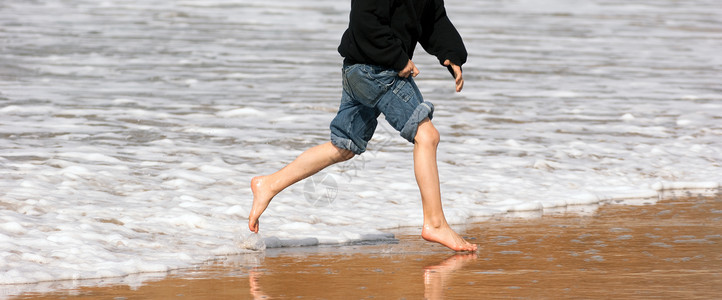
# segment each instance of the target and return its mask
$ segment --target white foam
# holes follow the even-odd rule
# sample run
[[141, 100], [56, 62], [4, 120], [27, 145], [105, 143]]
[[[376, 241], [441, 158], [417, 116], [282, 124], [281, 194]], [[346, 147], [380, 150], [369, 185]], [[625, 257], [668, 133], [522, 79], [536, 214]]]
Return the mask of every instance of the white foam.
[[716, 182], [657, 182], [652, 185], [652, 188], [658, 191], [679, 189], [683, 190], [685, 189], [689, 190], [706, 189], [720, 189], [720, 183]]
[[245, 116], [256, 116], [261, 117], [266, 115], [265, 113], [259, 110], [252, 108], [238, 108], [240, 109], [235, 109], [227, 111], [224, 111], [217, 113], [218, 116], [226, 118], [229, 118]]

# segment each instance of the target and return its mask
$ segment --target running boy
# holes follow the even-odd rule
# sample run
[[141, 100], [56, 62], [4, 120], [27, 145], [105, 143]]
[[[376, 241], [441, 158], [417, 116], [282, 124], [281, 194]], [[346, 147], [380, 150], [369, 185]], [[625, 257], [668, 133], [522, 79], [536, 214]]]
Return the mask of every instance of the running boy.
[[461, 37], [446, 15], [443, 0], [351, 0], [350, 25], [343, 35], [338, 51], [344, 58], [342, 73], [343, 81], [343, 91], [339, 111], [330, 124], [331, 133], [330, 142], [313, 147], [304, 152], [288, 165], [273, 174], [252, 178], [253, 203], [249, 217], [249, 230], [257, 233], [259, 229], [259, 218], [275, 195], [287, 187], [318, 172], [328, 166], [350, 159], [355, 155], [363, 153], [377, 126], [377, 118], [382, 112], [391, 126], [400, 132], [401, 136], [413, 144], [414, 171], [421, 195], [423, 210], [423, 227], [421, 235], [425, 240], [442, 244], [456, 251], [475, 251], [477, 246], [468, 242], [450, 228], [445, 218], [442, 207], [436, 157], [439, 134], [431, 122], [434, 106], [429, 102], [425, 102], [413, 79], [420, 72], [411, 60], [417, 43], [434, 56], [454, 75], [457, 93], [463, 89], [462, 64], [466, 62], [467, 53]]

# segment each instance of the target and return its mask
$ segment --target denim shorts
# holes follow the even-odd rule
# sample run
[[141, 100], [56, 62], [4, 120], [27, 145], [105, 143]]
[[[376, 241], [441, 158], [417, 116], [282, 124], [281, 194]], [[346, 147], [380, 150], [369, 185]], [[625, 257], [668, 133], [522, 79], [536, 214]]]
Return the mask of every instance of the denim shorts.
[[378, 116], [383, 113], [386, 119], [392, 127], [399, 131], [401, 136], [410, 142], [413, 143], [420, 122], [427, 118], [432, 119], [434, 107], [432, 103], [424, 101], [422, 96], [412, 77], [404, 78], [398, 76], [398, 72], [394, 70], [372, 65], [360, 64], [344, 65], [342, 72], [343, 82], [343, 92], [339, 109], [337, 114], [330, 124], [331, 134], [331, 143], [340, 148], [350, 150], [356, 154], [363, 153], [376, 128]]

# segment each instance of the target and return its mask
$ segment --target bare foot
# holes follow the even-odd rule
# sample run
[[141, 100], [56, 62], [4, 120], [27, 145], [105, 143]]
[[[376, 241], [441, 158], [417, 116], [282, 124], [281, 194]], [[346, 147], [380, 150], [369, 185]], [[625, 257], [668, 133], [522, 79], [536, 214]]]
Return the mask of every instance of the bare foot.
[[428, 241], [439, 243], [455, 251], [477, 251], [477, 245], [469, 243], [446, 224], [439, 227], [435, 227], [425, 224], [422, 230], [422, 238]]
[[269, 204], [273, 196], [265, 181], [266, 176], [260, 176], [254, 177], [251, 181], [251, 187], [253, 195], [253, 201], [251, 210], [249, 216], [249, 230], [257, 234], [259, 230], [259, 219], [261, 215], [265, 210]]

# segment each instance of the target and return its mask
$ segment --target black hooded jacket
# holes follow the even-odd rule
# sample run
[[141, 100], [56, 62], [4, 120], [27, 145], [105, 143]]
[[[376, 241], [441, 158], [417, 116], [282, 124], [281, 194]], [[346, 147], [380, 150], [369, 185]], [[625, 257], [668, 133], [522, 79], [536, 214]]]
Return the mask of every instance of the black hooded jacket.
[[344, 62], [348, 64], [360, 63], [383, 66], [399, 71], [403, 69], [412, 58], [416, 44], [420, 43], [427, 52], [437, 57], [441, 64], [447, 59], [460, 66], [466, 62], [467, 54], [463, 41], [457, 30], [447, 17], [443, 0], [351, 0], [351, 9], [349, 26], [343, 35], [338, 51], [345, 58]]

